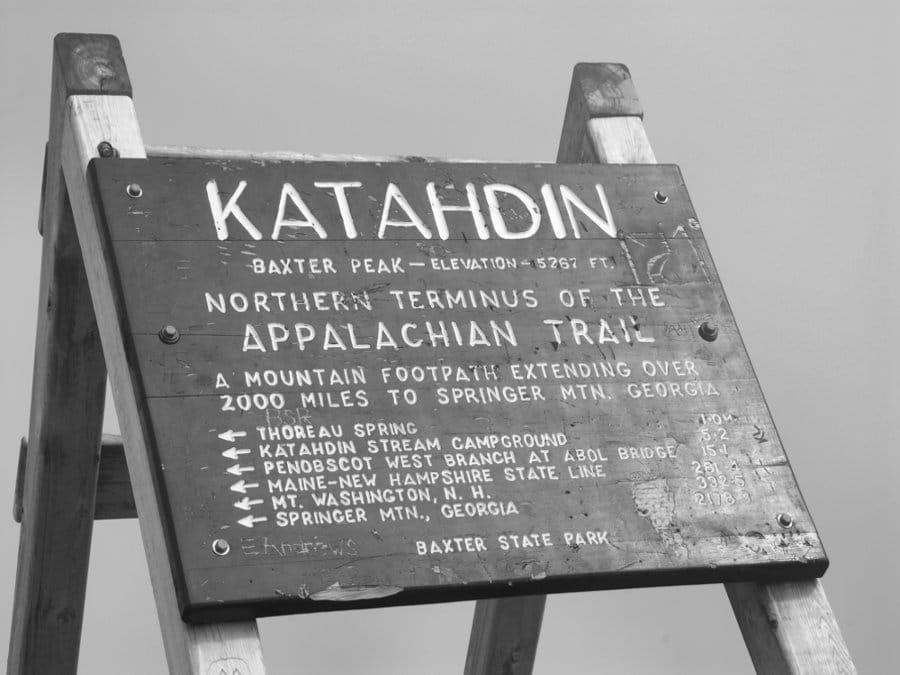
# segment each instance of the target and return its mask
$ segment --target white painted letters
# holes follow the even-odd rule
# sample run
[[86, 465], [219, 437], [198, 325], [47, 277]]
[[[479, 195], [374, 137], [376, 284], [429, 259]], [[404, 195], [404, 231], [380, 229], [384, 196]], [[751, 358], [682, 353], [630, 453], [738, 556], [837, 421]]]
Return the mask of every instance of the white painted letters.
[[426, 189], [433, 214], [438, 235], [443, 240], [448, 240], [449, 232], [444, 212], [467, 212], [471, 214], [478, 237], [483, 240], [488, 239], [490, 235], [478, 202], [477, 195], [474, 184], [468, 182], [465, 187], [468, 205], [446, 205], [439, 200], [434, 182], [428, 182]]
[[617, 229], [614, 222], [605, 191], [602, 185], [598, 183], [595, 187], [603, 212], [603, 217], [586, 205], [572, 189], [565, 185], [559, 185], [560, 191], [574, 236], [579, 239], [581, 235], [573, 208], [576, 208], [608, 235], [613, 238], [617, 237]]
[[345, 231], [348, 239], [352, 239], [357, 238], [358, 234], [348, 202], [345, 190], [347, 188], [358, 188], [362, 187], [362, 183], [357, 181], [343, 182], [317, 182], [312, 183], [314, 186], [321, 189], [333, 189], [338, 205]]
[[[537, 232], [541, 222], [541, 212], [535, 201], [524, 191], [511, 185], [503, 184], [491, 184], [484, 187], [484, 191], [487, 202], [492, 224], [495, 232], [500, 238], [512, 240], [529, 238]], [[510, 194], [520, 200], [527, 208], [531, 216], [531, 223], [525, 230], [514, 232], [509, 230], [499, 203], [498, 193]]]
[[[278, 241], [282, 228], [312, 228], [321, 239], [327, 239], [327, 234], [292, 184], [284, 183], [282, 189], [277, 216], [271, 238]], [[285, 212], [288, 197], [303, 215], [306, 220], [285, 219]]]
[[229, 237], [227, 222], [228, 215], [233, 215], [254, 240], [260, 240], [264, 237], [244, 213], [237, 202], [247, 184], [246, 180], [241, 180], [237, 188], [223, 207], [218, 187], [215, 180], [209, 180], [206, 187], [208, 199], [218, 239], [225, 240]]
[[[378, 239], [383, 239], [387, 226], [406, 228], [415, 227], [425, 239], [432, 239], [432, 233], [412, 208], [396, 184], [390, 182], [386, 191], [378, 234]], [[407, 221], [394, 220], [390, 218], [391, 207], [395, 201], [408, 217]]]
[[[447, 213], [464, 213], [470, 216], [478, 239], [485, 240], [495, 236], [505, 240], [519, 240], [532, 238], [539, 232], [545, 211], [554, 237], [561, 240], [567, 237], [582, 238], [587, 230], [584, 221], [592, 223], [608, 236], [616, 238], [617, 230], [605, 191], [600, 183], [593, 185], [599, 200], [599, 210], [587, 204], [577, 192], [565, 184], [553, 185], [545, 183], [540, 186], [539, 195], [532, 195], [525, 189], [507, 183], [487, 183], [482, 188], [490, 221], [488, 226], [475, 182], [464, 183], [465, 203], [447, 203], [441, 199], [437, 182], [431, 181], [424, 184], [424, 193], [430, 207], [437, 238], [447, 241], [451, 236]], [[281, 240], [285, 229], [294, 230], [309, 229], [320, 239], [328, 239], [328, 229], [337, 228], [337, 220], [331, 217], [321, 221], [293, 183], [285, 182], [282, 187], [270, 239]], [[388, 227], [415, 229], [423, 239], [432, 239], [435, 235], [410, 202], [397, 183], [391, 182], [386, 187], [375, 239], [388, 239]], [[233, 217], [255, 241], [263, 239], [263, 235], [237, 203], [247, 186], [247, 181], [242, 179], [224, 204], [216, 180], [211, 180], [205, 185], [217, 238], [222, 241], [229, 238], [228, 218]], [[366, 189], [361, 181], [312, 181], [312, 187], [330, 191], [336, 201], [343, 233], [347, 239], [358, 239], [361, 234], [347, 190]], [[501, 206], [503, 197], [518, 201], [528, 214], [524, 217], [516, 214], [507, 203]], [[358, 217], [361, 200], [374, 201], [375, 195], [357, 193], [355, 201]], [[301, 219], [290, 218], [286, 214], [289, 202], [303, 215]], [[568, 220], [568, 228], [559, 201], [560, 197]], [[444, 190], [455, 189], [453, 185], [445, 185]], [[303, 192], [311, 199], [310, 192]]]

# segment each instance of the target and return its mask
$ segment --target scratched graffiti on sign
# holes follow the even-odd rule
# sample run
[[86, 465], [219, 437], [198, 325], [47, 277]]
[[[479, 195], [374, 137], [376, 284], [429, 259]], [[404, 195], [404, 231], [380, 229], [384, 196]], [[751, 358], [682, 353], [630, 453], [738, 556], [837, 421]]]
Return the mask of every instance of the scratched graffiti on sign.
[[219, 659], [211, 663], [208, 669], [207, 675], [251, 675], [250, 669], [245, 660], [238, 658], [226, 658], [224, 659]]

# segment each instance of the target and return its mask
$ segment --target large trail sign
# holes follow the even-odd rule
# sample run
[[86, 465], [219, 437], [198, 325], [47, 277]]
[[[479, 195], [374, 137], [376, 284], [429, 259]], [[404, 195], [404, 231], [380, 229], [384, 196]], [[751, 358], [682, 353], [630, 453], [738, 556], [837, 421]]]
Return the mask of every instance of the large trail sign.
[[141, 402], [183, 617], [195, 621], [282, 613], [626, 586], [819, 576], [828, 564], [752, 370], [677, 167], [657, 165], [545, 165], [219, 161], [191, 159], [93, 160], [90, 169], [124, 323], [121, 328]]

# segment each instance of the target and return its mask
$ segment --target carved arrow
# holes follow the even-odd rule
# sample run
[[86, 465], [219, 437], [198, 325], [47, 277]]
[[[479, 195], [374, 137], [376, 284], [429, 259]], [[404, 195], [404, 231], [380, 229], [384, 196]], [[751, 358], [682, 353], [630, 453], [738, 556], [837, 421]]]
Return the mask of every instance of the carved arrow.
[[248, 497], [244, 497], [244, 498], [234, 503], [234, 506], [240, 509], [247, 511], [251, 510], [252, 506], [265, 503], [263, 499], [251, 499]]
[[247, 472], [254, 471], [256, 467], [250, 466], [241, 466], [238, 464], [234, 464], [226, 469], [226, 472], [236, 476], [241, 476], [242, 473]]
[[239, 492], [246, 495], [248, 489], [255, 488], [259, 487], [259, 483], [251, 483], [241, 479], [230, 486], [231, 491]]
[[237, 522], [242, 525], [249, 528], [253, 528], [255, 523], [263, 522], [267, 521], [267, 517], [256, 517], [249, 515], [245, 517], [238, 520]]
[[233, 447], [221, 453], [225, 457], [234, 460], [238, 460], [240, 455], [252, 453], [250, 449], [240, 449]]
[[228, 431], [218, 434], [218, 438], [233, 443], [238, 438], [247, 436], [247, 432], [243, 431], [237, 431], [229, 429]]

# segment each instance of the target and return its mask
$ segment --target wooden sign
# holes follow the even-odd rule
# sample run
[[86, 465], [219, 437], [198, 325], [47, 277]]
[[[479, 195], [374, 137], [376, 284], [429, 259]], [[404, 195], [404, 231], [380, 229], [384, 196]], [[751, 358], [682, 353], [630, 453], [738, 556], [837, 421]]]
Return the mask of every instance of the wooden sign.
[[190, 621], [595, 588], [820, 576], [828, 564], [752, 370], [677, 166], [290, 162], [103, 159], [90, 167], [124, 325], [120, 326], [143, 407], [172, 566], [183, 616]]

